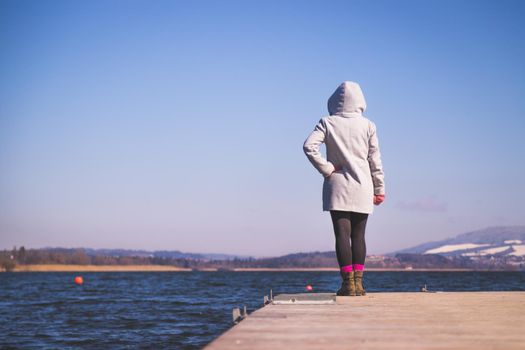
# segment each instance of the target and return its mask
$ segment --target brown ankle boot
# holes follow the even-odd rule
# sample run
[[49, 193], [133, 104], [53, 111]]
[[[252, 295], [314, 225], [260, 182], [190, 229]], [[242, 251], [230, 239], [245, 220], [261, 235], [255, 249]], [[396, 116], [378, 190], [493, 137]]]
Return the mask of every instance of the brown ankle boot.
[[366, 295], [366, 292], [362, 284], [363, 274], [364, 271], [362, 270], [358, 271], [354, 271], [355, 288], [357, 296]]
[[341, 287], [337, 292], [336, 295], [341, 296], [355, 296], [356, 294], [356, 289], [354, 279], [354, 271], [348, 272], [344, 272], [340, 272], [342, 278], [342, 282]]

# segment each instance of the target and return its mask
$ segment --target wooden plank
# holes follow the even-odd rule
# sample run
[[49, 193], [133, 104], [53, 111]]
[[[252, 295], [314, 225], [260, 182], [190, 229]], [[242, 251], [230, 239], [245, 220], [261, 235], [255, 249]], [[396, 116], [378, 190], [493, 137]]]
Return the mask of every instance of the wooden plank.
[[441, 292], [435, 293], [371, 293], [358, 297], [336, 297], [336, 303], [312, 305], [306, 304], [268, 305], [252, 313], [246, 318], [207, 346], [205, 350], [242, 349], [302, 349], [453, 349], [525, 349], [525, 292]]

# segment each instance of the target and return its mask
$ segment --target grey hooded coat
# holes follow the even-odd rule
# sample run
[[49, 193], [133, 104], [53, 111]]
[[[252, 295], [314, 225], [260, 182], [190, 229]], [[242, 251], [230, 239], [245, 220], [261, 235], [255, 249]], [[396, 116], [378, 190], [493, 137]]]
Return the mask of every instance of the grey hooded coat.
[[[362, 115], [366, 108], [366, 103], [360, 87], [357, 83], [348, 81], [341, 84], [328, 100], [328, 110], [330, 115], [322, 118], [305, 141], [303, 147], [304, 152], [312, 164], [324, 177], [322, 200], [323, 199], [323, 211], [337, 210], [369, 213], [373, 213], [373, 195], [385, 194], [384, 176], [375, 124]], [[326, 146], [326, 160], [321, 153], [320, 146], [324, 142]]]

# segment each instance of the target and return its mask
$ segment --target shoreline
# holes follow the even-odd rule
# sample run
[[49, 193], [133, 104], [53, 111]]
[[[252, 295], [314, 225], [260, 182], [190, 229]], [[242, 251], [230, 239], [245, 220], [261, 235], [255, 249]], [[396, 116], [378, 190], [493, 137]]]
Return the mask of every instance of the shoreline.
[[31, 265], [17, 265], [12, 272], [141, 272], [184, 271], [190, 271], [193, 269], [173, 266], [159, 265], [85, 265], [53, 264], [33, 264]]
[[[334, 272], [339, 272], [338, 268], [327, 267], [311, 268], [231, 268], [184, 268], [175, 266], [159, 265], [84, 265], [50, 264], [32, 264], [30, 265], [17, 265], [12, 272], [189, 272], [193, 271], [216, 272], [323, 272], [327, 271]], [[366, 268], [366, 271], [377, 272], [458, 272], [489, 271], [520, 271], [518, 270], [483, 270], [460, 268], [412, 268], [408, 269], [400, 268]]]
[[[312, 271], [317, 272], [328, 271], [339, 272], [339, 268], [235, 268], [231, 271], [241, 272], [260, 271], [273, 271], [277, 272], [284, 271], [282, 272], [299, 271]], [[397, 268], [369, 268], [365, 267], [365, 271], [392, 272], [396, 272], [425, 271], [441, 271], [445, 272], [458, 271], [486, 271], [484, 270], [479, 270], [460, 268], [456, 269], [448, 268], [413, 268], [409, 269]]]

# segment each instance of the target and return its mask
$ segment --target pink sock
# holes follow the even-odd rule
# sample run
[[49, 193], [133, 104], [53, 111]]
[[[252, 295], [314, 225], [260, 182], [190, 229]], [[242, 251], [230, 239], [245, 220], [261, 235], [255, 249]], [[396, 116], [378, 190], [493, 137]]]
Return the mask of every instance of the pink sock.
[[343, 266], [339, 269], [343, 272], [352, 272], [353, 270], [353, 266], [351, 265], [347, 265]]
[[363, 271], [364, 269], [364, 264], [355, 264], [353, 265], [354, 269], [354, 270], [359, 271]]

